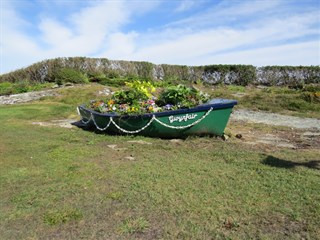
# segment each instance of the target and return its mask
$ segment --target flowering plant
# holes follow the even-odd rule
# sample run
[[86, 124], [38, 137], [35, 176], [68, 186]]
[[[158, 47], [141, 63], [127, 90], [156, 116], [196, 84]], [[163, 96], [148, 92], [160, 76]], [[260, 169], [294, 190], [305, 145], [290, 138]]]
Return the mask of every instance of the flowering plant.
[[194, 88], [191, 88], [181, 85], [169, 87], [163, 90], [158, 99], [151, 93], [155, 92], [155, 87], [149, 82], [145, 82], [137, 80], [130, 83], [126, 83], [127, 89], [116, 91], [109, 99], [97, 101], [91, 101], [90, 106], [93, 110], [104, 113], [107, 112], [115, 112], [121, 114], [136, 114], [151, 113], [171, 110], [175, 110], [181, 108], [190, 108], [206, 102], [209, 97]]

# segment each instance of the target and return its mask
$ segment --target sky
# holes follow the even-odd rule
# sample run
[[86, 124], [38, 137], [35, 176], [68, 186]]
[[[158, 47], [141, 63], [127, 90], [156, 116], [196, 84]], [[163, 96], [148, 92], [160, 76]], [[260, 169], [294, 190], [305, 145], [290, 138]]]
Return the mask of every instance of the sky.
[[77, 56], [101, 58], [117, 60], [148, 61], [157, 64], [174, 64], [195, 66], [217, 64], [251, 64], [255, 66], [280, 65], [320, 65], [320, 0], [179, 0], [40, 0], [0, 0], [0, 44], [0, 75], [32, 64], [47, 59], [59, 57], [73, 57]]

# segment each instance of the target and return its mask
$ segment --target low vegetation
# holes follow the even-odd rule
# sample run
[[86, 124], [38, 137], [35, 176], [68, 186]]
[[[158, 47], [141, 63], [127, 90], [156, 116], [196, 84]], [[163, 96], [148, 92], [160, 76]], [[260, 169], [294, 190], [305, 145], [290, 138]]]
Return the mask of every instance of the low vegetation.
[[[57, 127], [45, 127], [32, 124], [38, 122], [77, 117], [75, 107], [80, 104], [98, 97], [97, 92], [105, 87], [98, 84], [86, 85], [60, 90], [60, 96], [48, 97], [36, 102], [9, 106], [0, 106], [0, 166], [0, 235], [2, 239], [319, 239], [320, 204], [319, 148], [312, 148], [296, 150], [283, 148], [265, 149], [258, 146], [245, 144], [240, 140], [234, 137], [225, 142], [218, 138], [189, 138], [185, 140], [166, 140], [127, 136], [112, 136], [75, 127], [68, 129]], [[254, 89], [238, 86], [216, 86], [210, 93], [217, 96], [226, 96], [239, 99], [241, 105], [255, 107], [259, 109], [265, 106], [276, 107], [280, 98], [292, 100], [307, 93], [317, 93], [318, 89], [304, 89], [274, 88]], [[257, 92], [264, 96], [254, 104], [249, 105]], [[319, 116], [319, 110], [315, 107], [304, 114]], [[267, 96], [273, 96], [270, 101], [265, 103]], [[317, 105], [313, 100], [303, 101]], [[263, 131], [263, 127], [260, 123], [258, 131]], [[197, 88], [209, 87], [197, 84]]]
[[9, 82], [0, 82], [0, 96], [3, 95], [7, 95], [16, 94], [34, 91], [37, 91], [51, 88], [54, 84], [52, 83], [31, 83], [27, 81], [20, 81], [18, 82], [13, 83]]
[[162, 64], [158, 65], [148, 62], [126, 61], [119, 61], [102, 58], [70, 57], [68, 58], [58, 58], [46, 60], [33, 64], [25, 68], [10, 72], [6, 74], [0, 75], [0, 82], [15, 82], [25, 80], [38, 83], [53, 82], [60, 82], [65, 80], [77, 83], [91, 81], [105, 83], [115, 83], [114, 79], [133, 78], [148, 80], [169, 81], [177, 83], [184, 81], [190, 82], [199, 80], [211, 84], [235, 84], [244, 86], [252, 84], [256, 85], [277, 86], [300, 86], [304, 84], [320, 83], [320, 66], [273, 66], [257, 67], [250, 65], [213, 65], [197, 66], [175, 65]]
[[278, 87], [266, 87], [258, 88], [253, 86], [249, 86], [221, 85], [210, 88], [210, 93], [212, 97], [229, 98], [238, 100], [239, 104], [238, 107], [251, 109], [252, 110], [259, 110], [303, 117], [311, 117], [320, 118], [320, 85], [306, 85], [300, 88]]

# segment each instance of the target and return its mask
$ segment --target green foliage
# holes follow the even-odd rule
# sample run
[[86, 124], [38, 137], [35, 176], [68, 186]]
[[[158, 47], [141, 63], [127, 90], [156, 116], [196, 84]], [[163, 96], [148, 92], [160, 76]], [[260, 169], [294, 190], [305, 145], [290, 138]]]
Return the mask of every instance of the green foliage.
[[82, 73], [76, 70], [69, 68], [62, 68], [56, 73], [55, 78], [56, 83], [60, 85], [68, 82], [73, 83], [88, 83], [88, 79], [85, 74]]
[[200, 104], [204, 103], [208, 101], [208, 97], [196, 89], [194, 88], [187, 87], [183, 85], [179, 85], [177, 86], [173, 86], [169, 87], [163, 91], [160, 95], [158, 102], [159, 105], [162, 106], [168, 104], [176, 105], [180, 105], [182, 107], [193, 107]]
[[87, 74], [89, 82], [95, 82], [99, 83], [103, 85], [114, 86], [124, 86], [125, 84], [126, 79], [120, 76], [121, 75], [117, 72], [112, 70], [105, 73], [101, 72], [91, 72]]
[[152, 78], [152, 74], [153, 66], [155, 66], [151, 63], [147, 62], [135, 62], [135, 65], [137, 69], [137, 77], [141, 79], [151, 80]]
[[259, 68], [259, 70], [267, 73], [265, 77], [265, 81], [269, 83], [269, 85], [285, 85], [295, 87], [301, 87], [305, 84], [313, 84], [311, 83], [320, 84], [320, 66], [265, 66]]
[[318, 92], [305, 92], [301, 93], [300, 98], [309, 103], [320, 103], [320, 91]]
[[52, 87], [52, 84], [50, 83], [41, 83], [33, 84], [28, 81], [19, 81], [14, 83], [8, 82], [4, 82], [0, 83], [0, 96], [2, 95], [6, 95], [22, 93], [33, 91], [37, 91]]
[[308, 84], [310, 85], [305, 85], [303, 86], [302, 91], [313, 92], [320, 92], [320, 84]]
[[116, 192], [111, 192], [106, 195], [106, 198], [109, 199], [116, 200], [118, 201], [122, 199], [124, 195], [124, 194], [123, 192], [115, 191]]
[[149, 82], [137, 80], [130, 82], [126, 82], [128, 89], [115, 91], [111, 98], [111, 99], [97, 101], [95, 100], [91, 100], [89, 106], [92, 109], [99, 112], [109, 112], [123, 114], [140, 114], [158, 112], [183, 108], [191, 108], [204, 103], [208, 101], [208, 95], [203, 94], [202, 92], [194, 88], [187, 87], [183, 85], [171, 86], [162, 90], [159, 99], [151, 93], [155, 92], [155, 86]]
[[149, 224], [147, 220], [144, 219], [146, 218], [141, 217], [135, 218], [131, 217], [123, 221], [119, 228], [120, 233], [124, 234], [143, 233], [149, 226]]
[[177, 82], [181, 83], [181, 81], [185, 81], [189, 80], [189, 75], [188, 66], [182, 65], [174, 65], [162, 64], [161, 66], [163, 70], [164, 74], [164, 81], [168, 81], [173, 83], [177, 83]]
[[223, 83], [224, 82], [227, 75], [228, 74], [233, 73], [237, 75], [237, 78], [230, 84], [235, 84], [245, 86], [252, 83], [256, 80], [256, 69], [254, 66], [250, 65], [208, 65], [203, 67], [204, 71], [204, 73], [211, 73], [216, 72], [221, 74], [222, 76], [220, 81]]
[[144, 100], [148, 100], [151, 96], [152, 98], [152, 92], [156, 91], [155, 90], [154, 86], [149, 82], [142, 81], [138, 80], [131, 82], [126, 82], [126, 84], [129, 88], [129, 89], [117, 91], [113, 94], [112, 99], [119, 104], [124, 104], [135, 105], [139, 103], [137, 102]]
[[139, 93], [144, 97], [150, 98], [152, 97], [152, 93], [155, 91], [155, 87], [150, 82], [144, 81], [136, 80], [132, 82], [126, 82], [126, 85]]
[[68, 209], [56, 210], [50, 210], [44, 214], [43, 218], [44, 222], [50, 225], [57, 225], [61, 224], [66, 223], [73, 220], [79, 220], [83, 218], [83, 216], [80, 210], [78, 209], [66, 208]]
[[4, 82], [0, 83], [0, 95], [7, 95], [12, 94], [13, 90], [13, 83], [9, 82]]
[[246, 92], [246, 88], [244, 86], [232, 85], [228, 85], [227, 88], [229, 91], [234, 92], [239, 92], [243, 93]]
[[120, 104], [124, 104], [135, 105], [139, 102], [137, 101], [146, 100], [147, 100], [147, 97], [143, 94], [142, 93], [132, 89], [128, 89], [126, 90], [120, 90], [114, 93], [112, 97], [112, 99], [116, 102]]

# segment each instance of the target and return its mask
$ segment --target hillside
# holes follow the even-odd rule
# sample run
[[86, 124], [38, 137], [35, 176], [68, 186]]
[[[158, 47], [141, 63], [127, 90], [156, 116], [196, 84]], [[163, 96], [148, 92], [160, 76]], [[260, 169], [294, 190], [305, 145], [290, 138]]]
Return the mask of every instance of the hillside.
[[201, 81], [210, 84], [229, 84], [246, 85], [250, 84], [263, 85], [297, 85], [313, 83], [320, 83], [320, 66], [271, 66], [257, 67], [250, 65], [216, 65], [196, 66], [174, 65], [163, 64], [157, 65], [149, 62], [123, 61], [111, 60], [104, 58], [69, 57], [71, 58], [60, 58], [45, 60], [26, 67], [0, 76], [0, 82], [14, 82], [25, 81], [37, 83], [55, 82], [59, 84], [66, 82], [73, 82], [77, 83], [92, 82], [109, 83], [116, 80], [126, 80], [134, 78], [153, 80], [157, 81], [162, 80], [171, 82], [180, 81]]

